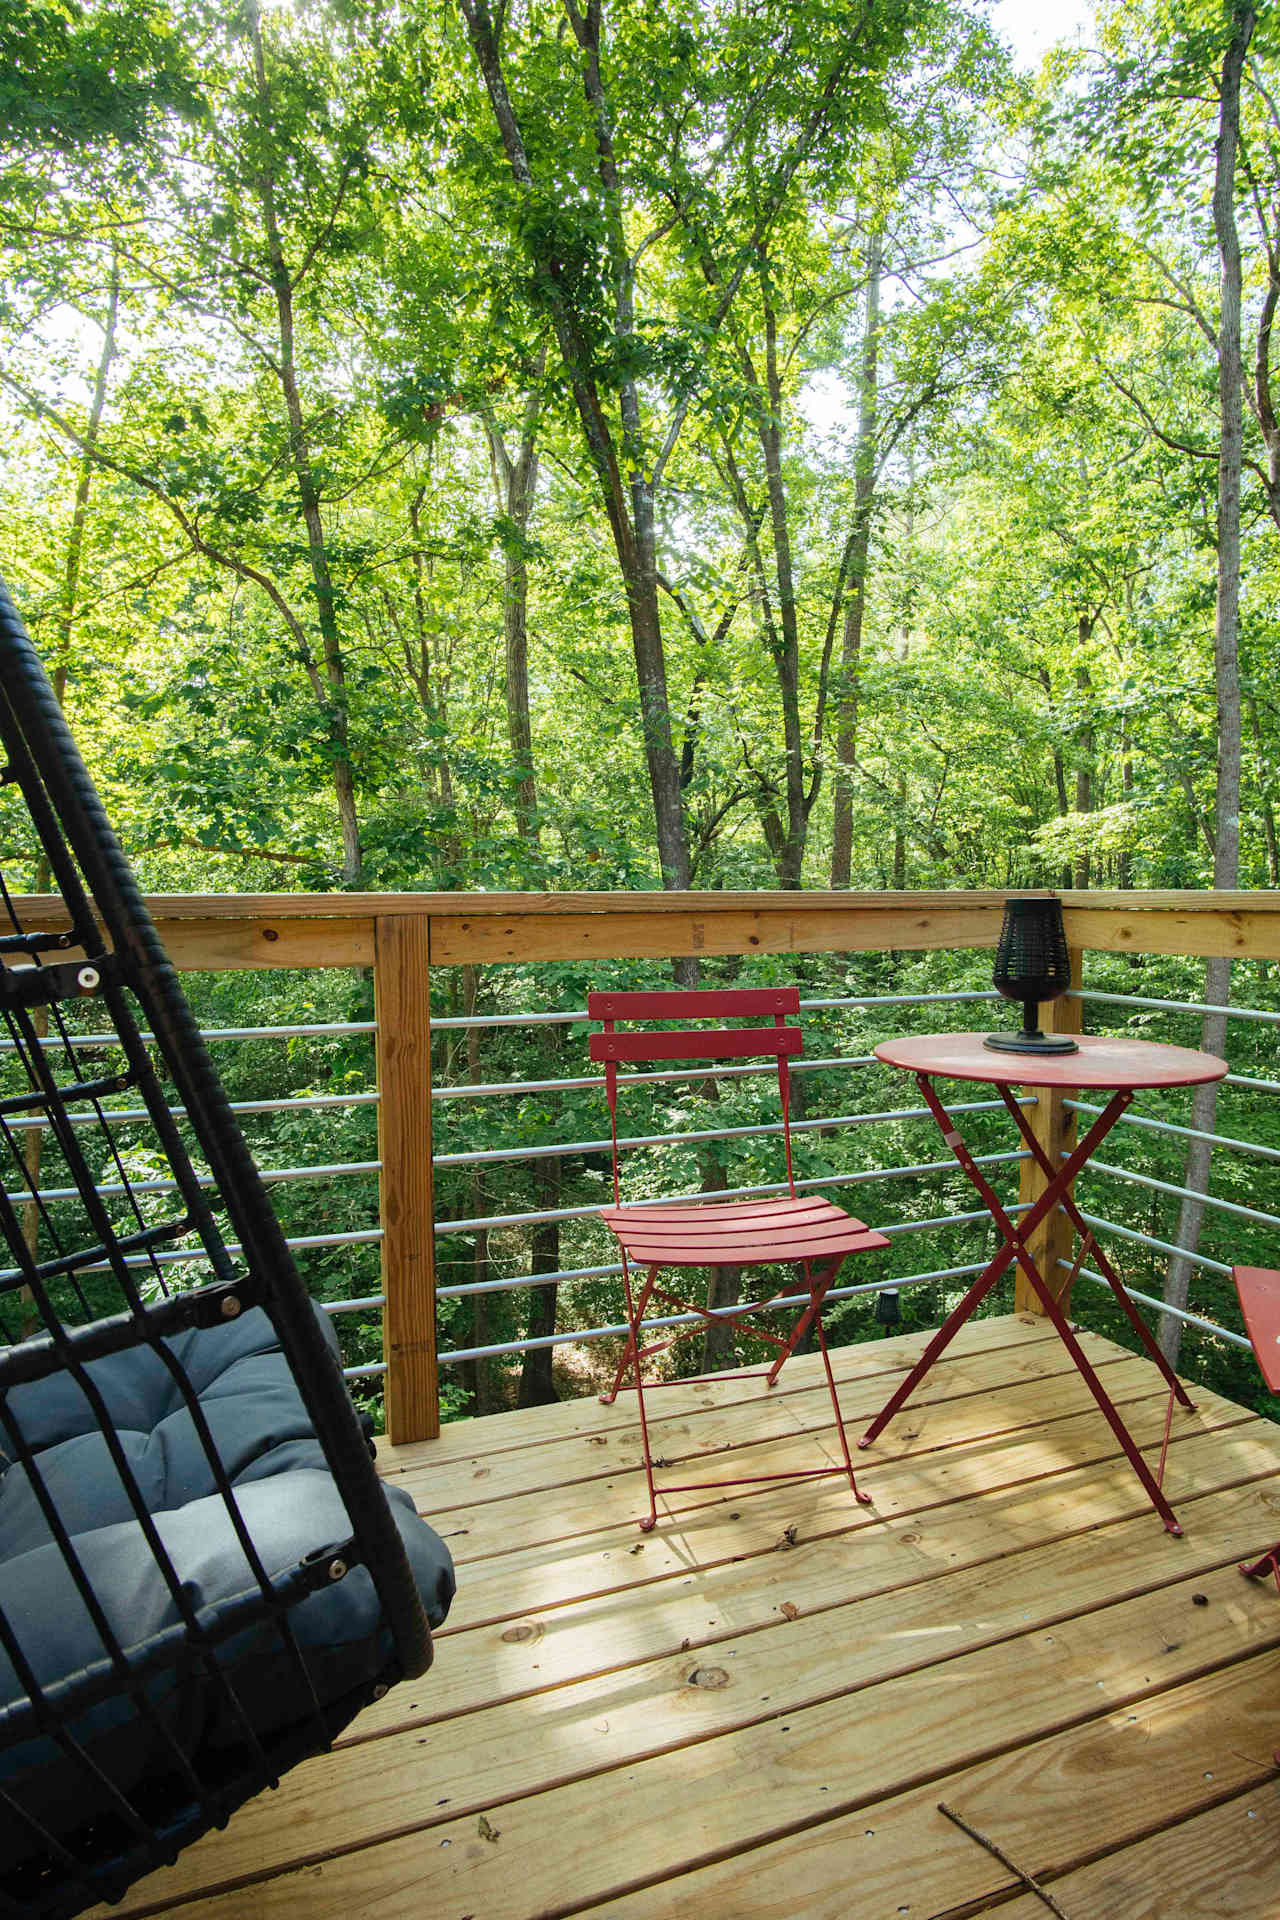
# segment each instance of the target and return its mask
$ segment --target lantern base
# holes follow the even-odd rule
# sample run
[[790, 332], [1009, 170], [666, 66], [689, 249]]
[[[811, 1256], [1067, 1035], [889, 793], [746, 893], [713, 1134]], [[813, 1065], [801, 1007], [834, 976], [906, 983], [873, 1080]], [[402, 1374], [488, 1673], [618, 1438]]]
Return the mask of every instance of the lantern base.
[[995, 1033], [985, 1036], [983, 1044], [989, 1050], [1028, 1055], [1053, 1055], [1073, 1053], [1079, 1051], [1076, 1041], [1066, 1035], [1046, 1034], [1038, 1030], [1030, 1031], [1023, 1030], [1009, 1033]]

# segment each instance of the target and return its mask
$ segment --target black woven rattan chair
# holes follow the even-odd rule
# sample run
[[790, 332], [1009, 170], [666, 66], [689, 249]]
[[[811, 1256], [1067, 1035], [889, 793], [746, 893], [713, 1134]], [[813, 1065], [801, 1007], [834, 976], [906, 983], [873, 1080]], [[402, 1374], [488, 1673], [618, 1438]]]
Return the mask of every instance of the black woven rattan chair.
[[30, 834], [70, 915], [70, 932], [23, 923], [0, 879], [0, 1224], [0, 1686], [0, 1915], [66, 1916], [121, 1892], [305, 1756], [325, 1748], [354, 1714], [397, 1679], [422, 1673], [453, 1590], [449, 1555], [404, 1496], [384, 1492], [343, 1380], [329, 1323], [310, 1302], [199, 1033], [29, 639], [0, 585], [0, 729], [7, 796], [5, 836]]

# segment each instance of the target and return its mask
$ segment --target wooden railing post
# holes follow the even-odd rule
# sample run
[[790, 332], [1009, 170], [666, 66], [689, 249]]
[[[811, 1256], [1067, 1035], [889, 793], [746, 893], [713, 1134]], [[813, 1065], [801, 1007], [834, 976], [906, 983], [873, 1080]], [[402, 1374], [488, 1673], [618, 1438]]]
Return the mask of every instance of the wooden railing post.
[[[1070, 1259], [1074, 1238], [1073, 1228], [1060, 1205], [1032, 1232], [1028, 1249], [1064, 1310], [1069, 1304], [1068, 1274], [1058, 1266], [1059, 1259]], [[1066, 1089], [1034, 1089], [1036, 1104], [1028, 1113], [1031, 1130], [1055, 1167], [1073, 1150], [1076, 1139], [1076, 1116], [1065, 1109]], [[1081, 1001], [1065, 995], [1039, 1006], [1039, 1024], [1045, 1032], [1077, 1034], [1081, 1031]], [[1045, 1190], [1048, 1177], [1030, 1156], [1020, 1164], [1019, 1203], [1033, 1204]], [[1019, 1267], [1015, 1283], [1015, 1311], [1044, 1312], [1042, 1305]], [[1070, 948], [1072, 989], [1080, 989], [1082, 971], [1082, 949]]]
[[379, 1090], [380, 1213], [383, 1231], [382, 1257], [386, 1427], [392, 1443], [437, 1437], [440, 1428], [436, 1338], [429, 989], [429, 916], [379, 914], [374, 925], [377, 1081]]

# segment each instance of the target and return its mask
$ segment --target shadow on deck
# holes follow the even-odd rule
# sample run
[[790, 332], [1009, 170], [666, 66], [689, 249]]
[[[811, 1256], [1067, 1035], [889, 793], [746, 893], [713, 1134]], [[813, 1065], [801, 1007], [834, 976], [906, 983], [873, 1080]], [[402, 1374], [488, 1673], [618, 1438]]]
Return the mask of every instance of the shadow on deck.
[[[382, 1450], [381, 1468], [406, 1484], [455, 1551], [460, 1592], [430, 1675], [369, 1709], [334, 1753], [306, 1764], [110, 1912], [215, 1919], [515, 1920], [582, 1913], [631, 1920], [937, 1920], [998, 1909], [1004, 1920], [1039, 1920], [1051, 1910], [1012, 1870], [937, 1810], [945, 1802], [1047, 1888], [1069, 1920], [1280, 1915], [1280, 1593], [1242, 1578], [1235, 1563], [1280, 1536], [1280, 1429], [1203, 1390], [1194, 1413], [1175, 1412], [1165, 1483], [1186, 1534], [1167, 1536], [1050, 1327], [1027, 1317], [975, 1321], [857, 1468], [875, 1507], [859, 1509], [836, 1480], [698, 1496], [644, 1537], [633, 1523], [644, 1504], [631, 1408], [584, 1401], [452, 1426], [439, 1442]], [[663, 1393], [657, 1447], [671, 1458], [730, 1449], [743, 1472], [805, 1464], [832, 1435], [817, 1360], [796, 1360], [771, 1395], [756, 1381]], [[1153, 1366], [1092, 1335], [1084, 1344], [1141, 1445], [1159, 1450], [1167, 1398]], [[856, 1434], [924, 1344], [915, 1336], [845, 1349], [834, 1355], [847, 1418]]]

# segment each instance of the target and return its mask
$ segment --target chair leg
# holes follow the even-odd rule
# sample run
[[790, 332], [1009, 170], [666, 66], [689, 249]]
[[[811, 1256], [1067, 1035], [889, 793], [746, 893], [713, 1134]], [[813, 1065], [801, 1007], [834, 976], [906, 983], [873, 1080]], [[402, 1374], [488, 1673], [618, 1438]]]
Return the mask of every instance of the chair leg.
[[812, 1277], [810, 1261], [801, 1262], [805, 1283], [810, 1293], [810, 1303], [796, 1322], [788, 1339], [782, 1343], [782, 1350], [769, 1371], [767, 1381], [770, 1388], [774, 1385], [783, 1365], [817, 1320], [820, 1329], [821, 1306], [826, 1293], [833, 1283], [844, 1257], [840, 1255], [823, 1266], [816, 1286]]
[[[1252, 1563], [1239, 1563], [1239, 1570], [1247, 1577], [1254, 1578], [1264, 1576], [1269, 1572], [1273, 1575], [1278, 1591], [1280, 1591], [1280, 1540]], [[1280, 1748], [1273, 1755], [1276, 1766], [1280, 1767]]]
[[821, 1311], [816, 1314], [815, 1324], [818, 1342], [823, 1361], [845, 1468], [852, 1493], [859, 1504], [872, 1505], [871, 1496], [858, 1488], [856, 1481], [836, 1385], [827, 1347]]
[[641, 1447], [649, 1498], [649, 1513], [638, 1522], [641, 1532], [652, 1531], [657, 1521], [656, 1498], [643, 1385], [643, 1367], [640, 1350], [640, 1329], [644, 1312], [656, 1281], [659, 1267], [649, 1268], [637, 1301], [632, 1291], [629, 1267], [624, 1251], [623, 1258], [623, 1276], [629, 1329], [625, 1349], [609, 1393], [600, 1395], [602, 1404], [613, 1404], [628, 1364], [633, 1368], [641, 1437]]
[[624, 1257], [623, 1275], [629, 1331], [628, 1339], [611, 1387], [608, 1391], [599, 1395], [600, 1404], [613, 1405], [628, 1367], [633, 1364], [639, 1381], [641, 1361], [639, 1342], [640, 1329], [659, 1271], [656, 1267], [649, 1270], [637, 1304], [633, 1299], [628, 1268]]
[[1263, 1576], [1269, 1572], [1274, 1576], [1278, 1592], [1280, 1589], [1280, 1540], [1252, 1563], [1240, 1563], [1239, 1569], [1246, 1577], [1255, 1578]]
[[870, 1496], [860, 1491], [857, 1486], [836, 1385], [827, 1347], [822, 1316], [822, 1303], [843, 1262], [842, 1255], [824, 1265], [815, 1282], [808, 1260], [802, 1263], [805, 1280], [810, 1294], [810, 1303], [796, 1323], [789, 1340], [768, 1374], [768, 1386], [773, 1386], [784, 1362], [812, 1326], [815, 1332], [823, 1362], [845, 1469], [851, 1490], [859, 1504], [871, 1505]]
[[[810, 1261], [801, 1263], [810, 1299], [785, 1342], [769, 1335], [782, 1349], [766, 1376], [769, 1388], [774, 1385], [783, 1364], [811, 1328], [815, 1333], [822, 1359], [844, 1466], [821, 1469], [822, 1474], [844, 1473], [857, 1503], [870, 1506], [872, 1497], [858, 1489], [822, 1318], [822, 1304], [843, 1262], [843, 1255], [823, 1263], [815, 1280]], [[629, 1264], [623, 1252], [623, 1276], [628, 1326], [627, 1341], [610, 1389], [598, 1397], [603, 1405], [613, 1404], [629, 1370], [633, 1373], [640, 1427], [641, 1449], [649, 1497], [649, 1513], [637, 1523], [642, 1532], [650, 1532], [657, 1523], [657, 1501], [643, 1380], [644, 1350], [641, 1345], [641, 1324], [655, 1290], [660, 1267], [650, 1267], [638, 1295], [633, 1292]], [[692, 1484], [711, 1487], [738, 1483], [710, 1481]]]

